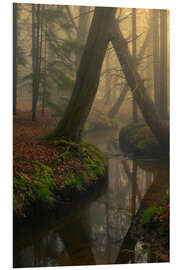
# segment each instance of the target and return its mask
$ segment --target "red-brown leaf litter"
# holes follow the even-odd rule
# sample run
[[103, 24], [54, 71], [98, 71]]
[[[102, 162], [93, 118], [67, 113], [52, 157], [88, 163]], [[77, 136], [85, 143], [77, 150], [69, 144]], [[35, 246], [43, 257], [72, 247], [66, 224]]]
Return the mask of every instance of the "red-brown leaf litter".
[[24, 172], [28, 172], [32, 170], [34, 162], [41, 162], [44, 164], [49, 164], [58, 157], [59, 153], [63, 151], [62, 147], [58, 149], [51, 147], [41, 140], [42, 138], [50, 132], [54, 128], [56, 124], [56, 119], [52, 118], [50, 114], [48, 114], [44, 117], [40, 115], [37, 116], [37, 121], [31, 121], [31, 112], [18, 112], [17, 116], [14, 116], [13, 127], [13, 164], [14, 172], [17, 173]]

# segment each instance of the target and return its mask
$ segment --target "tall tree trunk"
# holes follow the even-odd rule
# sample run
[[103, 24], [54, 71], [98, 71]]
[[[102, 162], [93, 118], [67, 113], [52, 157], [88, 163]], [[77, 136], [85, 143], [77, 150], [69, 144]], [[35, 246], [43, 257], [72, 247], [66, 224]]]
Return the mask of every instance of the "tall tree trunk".
[[159, 101], [160, 103], [159, 97], [160, 99], [160, 82], [159, 75], [160, 77], [159, 71], [160, 73], [159, 64], [159, 60], [160, 62], [159, 55], [159, 18], [159, 10], [155, 10], [151, 11], [153, 12], [153, 64], [154, 82], [154, 91], [155, 103], [157, 107], [158, 111], [160, 107]]
[[153, 133], [161, 145], [165, 147], [169, 146], [169, 129], [167, 125], [162, 120], [155, 106], [152, 101], [147, 94], [146, 89], [144, 86], [144, 83], [137, 71], [136, 64], [134, 59], [131, 55], [129, 51], [127, 42], [124, 38], [119, 28], [118, 23], [115, 19], [112, 26], [111, 37], [111, 41], [115, 50], [120, 63], [126, 78], [128, 84], [132, 92], [134, 97], [140, 108], [145, 120], [150, 127]]
[[17, 95], [17, 3], [13, 3], [13, 115], [16, 115], [16, 111]]
[[[121, 92], [120, 93], [119, 97], [116, 102], [112, 107], [108, 113], [108, 117], [113, 118], [118, 112], [125, 99], [126, 95], [127, 94], [129, 89], [128, 85], [125, 85]], [[137, 57], [137, 64], [140, 64], [143, 57], [149, 44], [152, 34], [151, 23], [150, 25], [144, 41], [142, 46]]]
[[[132, 41], [133, 39], [132, 44], [132, 54], [136, 62], [136, 9], [134, 7], [132, 10]], [[136, 101], [134, 97], [133, 98], [133, 122], [137, 122], [138, 118], [138, 113]], [[138, 63], [134, 63], [136, 64]]]
[[44, 115], [45, 111], [45, 103], [47, 88], [47, 79], [46, 81], [47, 75], [47, 21], [45, 24], [44, 40], [44, 73], [43, 86], [42, 101], [42, 115]]
[[[33, 79], [34, 81], [33, 85], [33, 89], [32, 108], [32, 120], [35, 121], [36, 119], [37, 104], [39, 95], [39, 87], [40, 77], [39, 79], [40, 74], [41, 56], [40, 57], [41, 52], [40, 35], [40, 16], [41, 18], [40, 9], [40, 4], [38, 4], [37, 9], [36, 13], [35, 11], [36, 18], [36, 22], [37, 22], [36, 26], [35, 30], [36, 30], [36, 34], [34, 35], [35, 39], [34, 41], [33, 39], [33, 46], [35, 46], [34, 50], [35, 54], [34, 56], [33, 54], [34, 62], [33, 66], [34, 65]], [[34, 27], [35, 27], [35, 26], [33, 23]]]
[[34, 101], [35, 97], [35, 87], [36, 89], [35, 80], [36, 64], [36, 32], [35, 30], [36, 24], [35, 20], [36, 16], [36, 8], [34, 4], [32, 4], [32, 116], [34, 113], [34, 109], [35, 99]]
[[71, 140], [79, 143], [81, 140], [83, 129], [95, 97], [99, 83], [100, 73], [103, 61], [105, 54], [109, 41], [109, 29], [113, 21], [115, 14], [117, 8], [108, 8], [96, 7], [91, 25], [88, 36], [87, 42], [83, 53], [78, 71], [76, 80], [71, 99], [69, 103], [63, 118], [58, 124], [56, 130], [48, 137], [64, 137], [69, 140]]
[[[77, 32], [77, 38], [78, 42], [82, 45], [84, 45], [86, 41], [88, 32], [89, 18], [89, 14], [88, 14], [90, 7], [88, 6], [80, 6], [79, 9], [79, 18]], [[76, 59], [76, 66], [77, 70], [78, 70], [82, 54], [81, 52], [77, 54]]]
[[160, 113], [163, 119], [168, 119], [168, 109], [167, 86], [167, 71], [168, 73], [167, 66], [167, 10], [160, 10]]

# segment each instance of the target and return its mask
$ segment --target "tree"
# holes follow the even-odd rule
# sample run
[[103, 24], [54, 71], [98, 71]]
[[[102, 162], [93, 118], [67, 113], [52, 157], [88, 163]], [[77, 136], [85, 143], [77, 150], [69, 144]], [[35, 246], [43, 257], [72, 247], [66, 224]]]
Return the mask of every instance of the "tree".
[[110, 68], [110, 54], [107, 50], [107, 54], [105, 60], [106, 58], [106, 68], [105, 83], [105, 105], [109, 104], [111, 101], [111, 78], [109, 70]]
[[[132, 46], [132, 53], [133, 57], [135, 60], [136, 62], [136, 37], [137, 39], [136, 34], [136, 10], [134, 7], [132, 10], [132, 41], [133, 39], [132, 43], [133, 41]], [[137, 105], [134, 97], [133, 100], [133, 121], [136, 122], [137, 122], [138, 118], [138, 114]]]
[[167, 10], [160, 10], [160, 98], [159, 96], [160, 101], [159, 106], [160, 106], [159, 110], [161, 115], [163, 119], [168, 119], [168, 100], [167, 93], [168, 95], [167, 84]]
[[47, 32], [48, 26], [46, 21], [45, 25], [44, 38], [44, 76], [43, 85], [42, 100], [42, 109], [41, 111], [42, 113], [43, 116], [45, 111], [45, 107], [47, 92]]
[[154, 82], [154, 89], [155, 103], [157, 107], [158, 110], [159, 108], [159, 101], [160, 103], [159, 96], [160, 88], [159, 71], [159, 60], [160, 62], [159, 56], [160, 52], [159, 51], [160, 47], [159, 49], [159, 10], [155, 10], [151, 11], [153, 12], [153, 64]]
[[93, 18], [89, 32], [86, 45], [83, 53], [78, 71], [76, 80], [71, 99], [62, 120], [58, 124], [54, 132], [53, 132], [48, 136], [49, 138], [56, 137], [64, 137], [68, 140], [71, 140], [79, 143], [81, 140], [83, 129], [95, 97], [99, 83], [100, 73], [104, 57], [109, 41], [109, 29], [113, 21], [116, 12], [116, 8], [108, 8], [96, 7], [95, 9]]
[[36, 120], [36, 116], [37, 104], [39, 96], [40, 75], [41, 69], [41, 60], [42, 42], [42, 31], [43, 21], [41, 21], [43, 17], [42, 17], [40, 4], [37, 5], [37, 10], [35, 5], [33, 3], [32, 5], [32, 72], [32, 120], [34, 121]]
[[[88, 11], [89, 13], [90, 7], [88, 6], [79, 6], [79, 18], [77, 30], [77, 41], [81, 44], [79, 45], [84, 46], [87, 36], [88, 31], [89, 15]], [[78, 70], [78, 68], [80, 63], [82, 52], [80, 51], [81, 52], [77, 52], [76, 59], [76, 66]]]
[[165, 10], [153, 10], [153, 46], [154, 78], [154, 87], [155, 103], [160, 114], [163, 119], [168, 119], [168, 100], [167, 93], [168, 95], [167, 84], [167, 11]]
[[123, 36], [119, 28], [118, 21], [114, 20], [111, 33], [111, 41], [115, 50], [120, 63], [126, 78], [128, 84], [139, 107], [140, 108], [145, 120], [151, 129], [154, 135], [162, 146], [167, 148], [169, 145], [169, 129], [166, 123], [161, 119], [160, 115], [152, 101], [147, 94], [146, 89], [144, 85], [144, 82], [139, 74], [137, 70], [136, 63], [134, 59], [131, 55], [129, 51], [127, 42]]
[[[124, 101], [129, 89], [129, 86], [126, 84], [125, 84], [117, 100], [109, 111], [108, 113], [108, 117], [113, 118], [117, 114], [120, 109], [121, 106], [123, 102]], [[139, 65], [141, 63], [142, 59], [143, 58], [150, 41], [152, 35], [151, 22], [150, 25], [148, 29], [148, 31], [145, 38], [138, 55], [136, 61], [137, 65]]]
[[18, 6], [17, 8], [17, 3], [13, 3], [13, 115], [16, 115], [16, 109], [17, 91], [17, 12]]

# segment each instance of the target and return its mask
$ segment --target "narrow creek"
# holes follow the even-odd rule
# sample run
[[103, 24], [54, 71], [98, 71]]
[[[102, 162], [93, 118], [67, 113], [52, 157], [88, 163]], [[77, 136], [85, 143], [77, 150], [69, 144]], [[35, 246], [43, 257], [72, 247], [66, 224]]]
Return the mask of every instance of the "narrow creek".
[[[66, 266], [79, 265], [85, 265], [133, 263], [138, 263], [153, 262], [158, 261], [150, 253], [143, 249], [143, 243], [141, 239], [131, 239], [128, 236], [128, 231], [136, 214], [145, 207], [150, 206], [155, 202], [159, 202], [168, 189], [169, 185], [169, 170], [168, 165], [156, 160], [140, 160], [123, 156], [118, 144], [118, 134], [117, 130], [109, 130], [111, 131], [92, 132], [86, 135], [86, 139], [99, 147], [101, 151], [107, 154], [109, 158], [108, 165], [108, 180], [100, 192], [95, 192], [97, 196], [91, 196], [87, 203], [79, 202], [79, 206], [73, 210], [73, 214], [69, 215], [67, 209], [66, 218], [57, 216], [50, 226], [45, 226], [49, 221], [40, 220], [30, 225], [28, 229], [22, 228], [18, 228], [18, 233], [15, 233], [14, 248], [14, 267]], [[124, 249], [129, 249], [130, 252], [123, 253]]]

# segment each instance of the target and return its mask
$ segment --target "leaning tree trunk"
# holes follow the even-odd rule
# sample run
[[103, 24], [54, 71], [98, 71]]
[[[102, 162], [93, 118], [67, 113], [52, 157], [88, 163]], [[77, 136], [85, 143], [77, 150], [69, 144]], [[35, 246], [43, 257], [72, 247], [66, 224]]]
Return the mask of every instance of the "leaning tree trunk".
[[13, 115], [16, 115], [16, 111], [17, 95], [17, 3], [13, 3]]
[[[123, 102], [124, 101], [129, 89], [129, 86], [127, 85], [125, 85], [120, 94], [119, 97], [116, 102], [109, 111], [108, 113], [108, 117], [113, 118], [117, 114], [120, 109], [121, 106]], [[151, 22], [150, 25], [144, 41], [142, 46], [137, 57], [137, 65], [140, 64], [143, 57], [149, 44], [152, 34], [151, 26]]]
[[111, 118], [115, 117], [115, 116], [118, 112], [120, 108], [120, 107], [124, 100], [129, 88], [128, 85], [125, 85], [122, 90], [119, 96], [119, 97], [116, 102], [112, 107], [108, 114], [108, 117]]
[[103, 61], [105, 54], [109, 41], [109, 29], [114, 19], [116, 8], [108, 8], [96, 7], [91, 25], [88, 36], [87, 42], [83, 53], [78, 71], [76, 80], [71, 99], [69, 103], [63, 118], [58, 124], [54, 132], [47, 137], [64, 137], [68, 140], [71, 140], [79, 143], [81, 140], [83, 129], [95, 97], [99, 83], [100, 73]]
[[109, 70], [110, 68], [110, 53], [111, 52], [107, 51], [107, 54], [105, 58], [106, 62], [104, 63], [106, 63], [106, 67], [105, 82], [105, 105], [107, 105], [111, 103], [111, 78]]
[[127, 42], [124, 38], [119, 28], [118, 22], [115, 19], [112, 26], [112, 30], [110, 34], [112, 43], [126, 78], [128, 84], [139, 107], [140, 108], [145, 120], [150, 127], [153, 133], [161, 145], [167, 147], [169, 144], [169, 129], [166, 123], [162, 121], [158, 111], [146, 91], [143, 80], [137, 71], [136, 65], [134, 59], [131, 55], [129, 51]]

